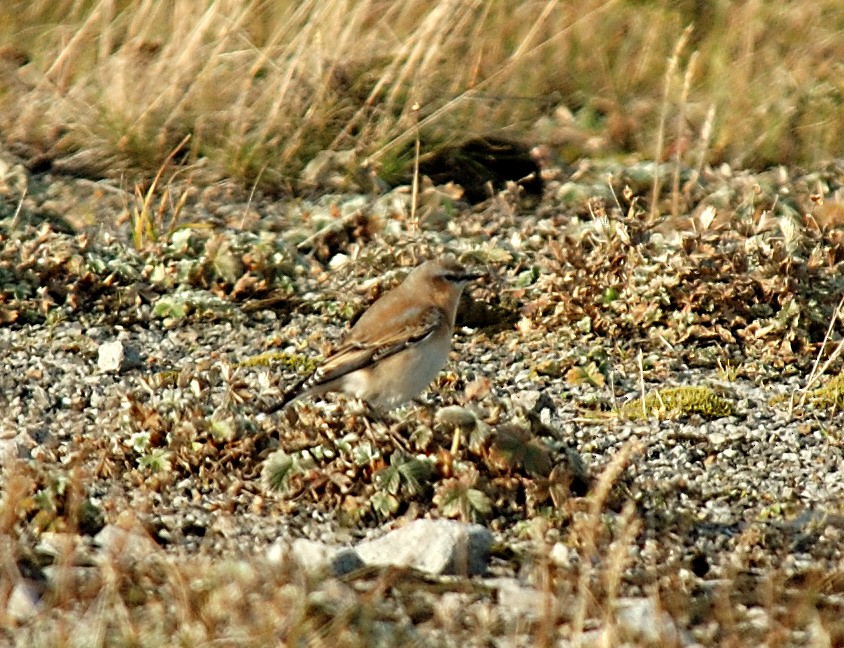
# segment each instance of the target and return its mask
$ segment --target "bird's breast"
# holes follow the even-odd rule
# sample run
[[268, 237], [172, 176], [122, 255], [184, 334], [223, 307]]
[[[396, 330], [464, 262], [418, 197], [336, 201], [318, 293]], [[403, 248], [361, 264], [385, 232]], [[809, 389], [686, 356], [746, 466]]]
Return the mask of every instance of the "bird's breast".
[[431, 384], [446, 363], [450, 347], [450, 330], [442, 333], [435, 333], [424, 340], [380, 361], [375, 365], [351, 373], [344, 378], [343, 390], [380, 408], [391, 409], [414, 398]]

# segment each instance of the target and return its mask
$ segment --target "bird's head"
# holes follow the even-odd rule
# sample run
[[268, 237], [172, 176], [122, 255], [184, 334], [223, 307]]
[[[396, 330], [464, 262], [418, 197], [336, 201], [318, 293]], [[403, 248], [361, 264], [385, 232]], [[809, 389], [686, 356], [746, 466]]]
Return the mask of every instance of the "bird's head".
[[431, 296], [432, 300], [448, 310], [454, 309], [467, 282], [485, 276], [485, 273], [467, 269], [456, 261], [453, 257], [446, 256], [440, 259], [427, 261], [413, 270], [406, 280], [412, 283], [416, 289], [427, 292]]

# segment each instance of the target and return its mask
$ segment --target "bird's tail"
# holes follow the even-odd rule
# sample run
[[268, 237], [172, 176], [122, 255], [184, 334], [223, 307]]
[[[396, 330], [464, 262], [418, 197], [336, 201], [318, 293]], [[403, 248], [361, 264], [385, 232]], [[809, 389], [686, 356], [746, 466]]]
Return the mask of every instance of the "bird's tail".
[[311, 378], [311, 376], [308, 376], [298, 381], [292, 386], [287, 389], [279, 400], [265, 408], [264, 411], [267, 414], [271, 414], [279, 411], [285, 409], [288, 405], [301, 396], [307, 391], [302, 389]]

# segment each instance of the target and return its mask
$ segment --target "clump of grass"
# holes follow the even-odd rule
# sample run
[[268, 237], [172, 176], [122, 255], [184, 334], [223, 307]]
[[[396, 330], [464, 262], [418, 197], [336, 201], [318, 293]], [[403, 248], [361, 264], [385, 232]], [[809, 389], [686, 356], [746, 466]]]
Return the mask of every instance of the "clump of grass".
[[815, 407], [821, 409], [829, 409], [838, 411], [844, 408], [844, 373], [840, 373], [833, 377], [822, 386], [812, 390], [808, 394], [807, 400]]
[[734, 404], [711, 388], [703, 386], [684, 386], [673, 388], [664, 388], [648, 394], [643, 400], [638, 400], [627, 403], [621, 408], [621, 415], [633, 419], [643, 419], [655, 415], [664, 418], [678, 418], [690, 416], [695, 414], [707, 419], [712, 419], [732, 415], [734, 411]]
[[[131, 214], [133, 244], [136, 250], [142, 250], [148, 245], [159, 241], [163, 235], [172, 235], [189, 194], [188, 190], [183, 190], [175, 205], [170, 205], [171, 193], [169, 183], [163, 189], [158, 197], [158, 204], [156, 208], [155, 201], [162, 176], [168, 165], [190, 139], [189, 133], [182, 140], [168, 155], [159, 169], [147, 190], [143, 192], [139, 184], [134, 187], [135, 203], [132, 207]], [[164, 226], [164, 215], [169, 211], [171, 212], [169, 225]]]
[[826, 405], [838, 409], [841, 404], [842, 373], [831, 379], [825, 386], [814, 390], [810, 390], [844, 350], [844, 342], [840, 341], [835, 345], [828, 358], [821, 365], [821, 360], [825, 352], [826, 346], [833, 332], [836, 322], [841, 316], [844, 297], [843, 297], [833, 312], [821, 345], [799, 402], [801, 408], [810, 396], [812, 401], [816, 404]]
[[[48, 157], [57, 168], [92, 175], [117, 175], [141, 171], [151, 178], [184, 137], [191, 140], [175, 161], [185, 164], [202, 163], [196, 178], [231, 177], [281, 191], [295, 186], [301, 169], [321, 149], [355, 149], [377, 166], [419, 139], [423, 144], [494, 132], [537, 138], [539, 119], [567, 111], [573, 120], [544, 137], [573, 157], [585, 154], [587, 139], [592, 152], [634, 151], [651, 158], [658, 134], [665, 137], [659, 156], [675, 158], [675, 212], [679, 163], [698, 168], [703, 159], [758, 166], [781, 162], [813, 164], [841, 151], [844, 121], [839, 82], [844, 55], [835, 0], [792, 4], [627, 2], [611, 0], [548, 4], [409, 2], [387, 6], [379, 2], [201, 2], [190, 7], [134, 1], [123, 3], [61, 0], [0, 8], [0, 38], [9, 45], [0, 54], [0, 126], [6, 138], [37, 158]], [[685, 83], [677, 84], [666, 76], [666, 60], [674, 61], [668, 72], [685, 71]], [[673, 48], [689, 25], [681, 48]]]

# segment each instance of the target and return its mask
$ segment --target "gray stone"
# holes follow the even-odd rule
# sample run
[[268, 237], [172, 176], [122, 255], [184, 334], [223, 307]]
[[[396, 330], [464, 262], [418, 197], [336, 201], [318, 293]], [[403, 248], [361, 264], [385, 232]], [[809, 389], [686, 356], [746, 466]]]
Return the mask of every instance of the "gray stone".
[[41, 597], [45, 590], [45, 584], [31, 579], [20, 579], [15, 585], [8, 599], [6, 612], [9, 617], [17, 621], [24, 621], [36, 614], [39, 610]]
[[[504, 577], [486, 580], [485, 584], [497, 589], [497, 600], [502, 609], [513, 615], [522, 616], [532, 620], [538, 620], [546, 614], [546, 595], [538, 589], [525, 584], [514, 578]], [[551, 596], [552, 603], [551, 613], [556, 615], [557, 597]]]
[[119, 340], [115, 340], [110, 342], [106, 342], [100, 345], [98, 349], [98, 367], [103, 372], [119, 373], [135, 367], [140, 366], [141, 362], [139, 353], [136, 349]]
[[678, 631], [669, 614], [660, 608], [655, 600], [651, 598], [631, 598], [620, 598], [614, 603], [615, 613], [615, 619], [622, 636], [640, 643], [656, 645], [677, 645], [680, 639]]
[[435, 417], [436, 422], [448, 428], [460, 428], [467, 429], [474, 428], [478, 420], [477, 416], [470, 410], [460, 406], [455, 405], [443, 407], [437, 410]]
[[450, 520], [416, 520], [377, 539], [357, 544], [356, 551], [367, 565], [387, 565], [413, 567], [422, 571], [438, 575], [445, 574], [473, 575], [485, 573], [487, 568], [487, 556], [493, 541], [492, 533], [482, 525], [462, 523]]
[[94, 538], [94, 542], [106, 553], [114, 557], [135, 559], [145, 557], [157, 551], [159, 547], [140, 525], [135, 525], [132, 529], [127, 529], [120, 526], [110, 524], [102, 528]]
[[328, 570], [334, 576], [342, 576], [366, 565], [354, 549], [324, 543], [307, 539], [296, 539], [292, 543], [284, 540], [276, 541], [267, 551], [267, 558], [274, 563], [279, 563], [288, 558], [293, 560], [308, 572], [313, 573]]

